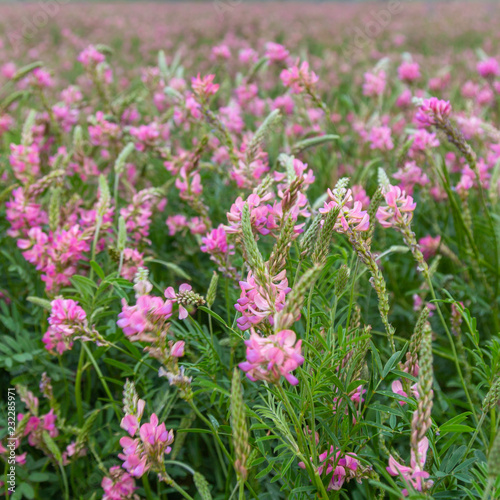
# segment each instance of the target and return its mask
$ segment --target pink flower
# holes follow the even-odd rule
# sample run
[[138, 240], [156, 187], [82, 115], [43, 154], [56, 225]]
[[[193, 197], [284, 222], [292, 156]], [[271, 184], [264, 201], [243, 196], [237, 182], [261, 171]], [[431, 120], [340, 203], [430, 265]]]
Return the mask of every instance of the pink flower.
[[411, 222], [416, 205], [411, 196], [407, 196], [405, 191], [402, 191], [398, 186], [390, 186], [386, 193], [384, 195], [387, 206], [380, 206], [377, 211], [376, 216], [381, 225], [386, 228], [398, 226], [407, 225]]
[[76, 334], [84, 331], [87, 326], [87, 319], [85, 311], [79, 306], [77, 302], [70, 299], [57, 298], [51, 302], [51, 313], [48, 319], [49, 327], [42, 340], [47, 350], [54, 351], [61, 355], [64, 351], [72, 349], [73, 341]]
[[493, 58], [489, 58], [485, 60], [478, 62], [477, 66], [477, 70], [481, 77], [486, 79], [490, 79], [495, 77], [500, 76], [500, 66], [497, 60]]
[[293, 93], [300, 93], [307, 89], [312, 88], [317, 82], [319, 78], [314, 72], [309, 70], [309, 65], [307, 61], [303, 61], [299, 68], [297, 60], [296, 65], [281, 72], [280, 77], [284, 86], [292, 89]]
[[24, 193], [23, 188], [15, 188], [12, 193], [13, 197], [10, 201], [6, 202], [6, 219], [11, 223], [11, 228], [7, 230], [7, 234], [13, 237], [26, 236], [31, 228], [38, 227], [48, 223], [48, 217], [45, 211], [42, 210], [40, 204], [33, 203]]
[[[426, 457], [429, 445], [427, 437], [424, 437], [418, 444], [419, 461], [417, 462], [413, 450], [411, 452], [411, 463], [410, 467], [398, 463], [391, 455], [389, 459], [389, 466], [385, 469], [393, 476], [401, 476], [406, 485], [410, 485], [414, 489], [421, 492], [424, 489], [425, 483], [424, 479], [429, 478], [429, 473], [423, 470], [426, 461]], [[409, 493], [407, 489], [403, 489], [403, 496], [408, 496]]]
[[132, 281], [137, 272], [140, 267], [144, 267], [144, 263], [143, 254], [134, 249], [129, 248], [125, 248], [123, 252], [123, 265], [121, 271], [121, 276], [130, 281]]
[[191, 285], [185, 283], [180, 285], [179, 289], [179, 293], [175, 293], [174, 289], [173, 287], [169, 287], [165, 290], [164, 294], [168, 302], [172, 304], [174, 303], [178, 303], [179, 311], [179, 319], [186, 319], [188, 316], [188, 312], [184, 306], [179, 302], [179, 298], [185, 294], [192, 291]]
[[235, 305], [235, 309], [243, 315], [237, 321], [238, 327], [244, 331], [268, 318], [272, 325], [274, 313], [280, 311], [284, 308], [286, 295], [292, 290], [288, 286], [288, 281], [286, 277], [286, 270], [284, 270], [272, 278], [271, 282], [265, 285], [259, 285], [253, 276], [251, 270], [248, 274], [246, 281], [240, 281], [241, 294]]
[[390, 127], [384, 126], [380, 126], [378, 127], [373, 127], [370, 132], [368, 136], [368, 141], [371, 143], [370, 146], [371, 149], [378, 149], [382, 151], [386, 151], [393, 150], [394, 146], [391, 135], [391, 131]]
[[84, 67], [88, 68], [97, 66], [97, 64], [104, 62], [105, 58], [104, 54], [100, 52], [92, 45], [90, 45], [80, 53], [78, 57], [78, 61], [81, 62]]
[[414, 194], [413, 193], [414, 187], [417, 185], [423, 186], [429, 184], [430, 180], [427, 176], [422, 170], [414, 161], [409, 161], [411, 162], [406, 162], [402, 168], [399, 168], [397, 172], [393, 174], [394, 178], [400, 181], [399, 187], [404, 190], [410, 195]]
[[364, 76], [365, 81], [363, 85], [363, 95], [371, 97], [377, 97], [383, 94], [386, 84], [386, 74], [384, 70], [381, 70], [376, 73], [372, 73], [366, 72]]
[[266, 52], [265, 50], [265, 55], [269, 60], [271, 62], [277, 62], [284, 61], [288, 58], [289, 52], [283, 45], [273, 42], [267, 42], [265, 46]]
[[109, 475], [103, 478], [101, 483], [104, 493], [102, 500], [126, 500], [133, 497], [132, 496], [136, 488], [134, 478], [120, 467], [118, 466], [114, 466], [110, 468]]
[[270, 230], [266, 228], [268, 213], [268, 207], [260, 204], [271, 199], [272, 195], [269, 193], [260, 198], [257, 194], [251, 194], [245, 202], [241, 197], [238, 197], [227, 214], [229, 225], [224, 227], [227, 233], [239, 233], [241, 230], [241, 215], [243, 207], [247, 202], [250, 210], [250, 219], [253, 229], [259, 233], [264, 235], [269, 234]]
[[[318, 457], [320, 464], [318, 468], [318, 474], [326, 477], [330, 476], [330, 480], [327, 488], [328, 492], [332, 490], [336, 491], [340, 490], [345, 482], [349, 482], [351, 479], [355, 479], [359, 482], [367, 470], [362, 468], [355, 453], [350, 452], [344, 455], [341, 450], [336, 451], [335, 447], [331, 445], [330, 449], [323, 452]], [[299, 461], [299, 467], [305, 470], [305, 464]]]
[[123, 298], [122, 301], [122, 311], [118, 316], [117, 324], [123, 331], [125, 335], [131, 337], [131, 340], [139, 340], [150, 341], [153, 339], [150, 334], [153, 332], [172, 316], [172, 303], [169, 301], [163, 301], [160, 297], [156, 297], [147, 295], [140, 295], [137, 299], [136, 306], [129, 306]]
[[210, 58], [212, 61], [221, 60], [226, 60], [230, 59], [231, 55], [231, 52], [228, 46], [224, 44], [218, 46], [214, 46], [211, 50], [211, 53]]
[[219, 88], [219, 84], [213, 83], [215, 76], [214, 74], [207, 75], [202, 78], [199, 73], [196, 78], [192, 78], [191, 82], [194, 93], [200, 98], [204, 100], [213, 95], [217, 92]]
[[[395, 394], [397, 394], [407, 398], [408, 397], [407, 393], [403, 390], [403, 386], [400, 380], [394, 380], [391, 386], [392, 390]], [[411, 386], [411, 391], [413, 396], [417, 399], [419, 398], [419, 394], [417, 388], [418, 383], [416, 383]], [[399, 405], [403, 406], [407, 403], [404, 401], [399, 401]]]
[[398, 73], [399, 79], [406, 82], [411, 83], [417, 80], [421, 77], [419, 66], [417, 62], [408, 61], [404, 61], [398, 68]]
[[247, 361], [240, 363], [239, 366], [246, 374], [251, 381], [263, 380], [273, 383], [278, 383], [282, 375], [291, 385], [297, 385], [299, 382], [297, 378], [290, 373], [303, 364], [304, 359], [301, 354], [301, 340], [296, 342], [296, 334], [291, 330], [283, 330], [275, 334], [268, 337], [261, 337], [253, 330], [249, 340], [245, 341], [247, 348]]
[[40, 172], [40, 159], [38, 146], [35, 144], [27, 146], [20, 144], [22, 145], [11, 144], [10, 147], [11, 151], [11, 155], [9, 156], [9, 160], [15, 175], [21, 182], [26, 183], [37, 177]]
[[183, 341], [177, 341], [172, 346], [170, 351], [171, 355], [177, 358], [184, 356], [184, 352], [185, 342]]
[[334, 229], [340, 233], [345, 233], [349, 228], [354, 231], [367, 231], [369, 228], [369, 216], [367, 212], [362, 209], [362, 205], [360, 201], [356, 201], [352, 204], [353, 197], [350, 189], [346, 192], [343, 198], [339, 199], [337, 195], [330, 189], [328, 189], [328, 195], [332, 201], [324, 203], [324, 207], [318, 210], [320, 213], [325, 214], [340, 206], [340, 211], [335, 224]]
[[439, 235], [435, 237], [428, 235], [418, 240], [418, 243], [420, 247], [425, 259], [427, 260], [434, 256], [438, 249], [440, 245], [441, 241], [441, 236]]
[[416, 114], [415, 119], [423, 125], [432, 125], [438, 122], [442, 122], [448, 118], [451, 112], [451, 106], [449, 101], [441, 100], [435, 97], [433, 97], [424, 100], [420, 106]]

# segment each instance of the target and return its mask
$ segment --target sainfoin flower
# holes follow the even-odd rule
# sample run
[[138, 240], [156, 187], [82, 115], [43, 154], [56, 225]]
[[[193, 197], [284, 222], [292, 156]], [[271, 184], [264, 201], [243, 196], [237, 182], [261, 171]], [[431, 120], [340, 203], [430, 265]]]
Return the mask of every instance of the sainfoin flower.
[[272, 323], [274, 314], [282, 310], [285, 303], [285, 297], [291, 290], [288, 286], [288, 281], [286, 277], [286, 270], [284, 270], [272, 278], [268, 284], [259, 284], [250, 270], [248, 275], [246, 281], [240, 281], [241, 294], [235, 305], [235, 309], [243, 315], [237, 321], [238, 327], [242, 330], [246, 330], [252, 326], [260, 323], [267, 318]]
[[381, 225], [386, 228], [407, 225], [411, 222], [416, 205], [411, 196], [409, 196], [397, 186], [390, 186], [384, 195], [386, 204], [386, 206], [382, 206], [377, 210], [376, 217]]
[[51, 351], [55, 351], [59, 354], [71, 349], [75, 335], [85, 329], [87, 325], [86, 313], [75, 300], [58, 298], [51, 302], [51, 313], [48, 319], [49, 327], [42, 340], [47, 350]]
[[200, 98], [205, 99], [213, 95], [217, 92], [219, 88], [219, 84], [214, 84], [215, 75], [211, 74], [201, 77], [199, 73], [198, 73], [197, 77], [193, 78], [191, 82], [194, 93]]
[[318, 77], [314, 72], [309, 69], [309, 65], [307, 61], [303, 61], [299, 67], [298, 60], [296, 65], [288, 69], [282, 70], [280, 77], [284, 86], [291, 88], [294, 93], [300, 93], [307, 89], [311, 88], [318, 82]]
[[[330, 448], [319, 455], [318, 458], [320, 464], [317, 470], [320, 476], [331, 477], [327, 488], [328, 492], [332, 490], [336, 491], [340, 490], [345, 482], [349, 482], [352, 479], [356, 479], [359, 483], [370, 469], [362, 466], [355, 453], [349, 452], [344, 454], [341, 450], [337, 450], [333, 445]], [[306, 466], [303, 462], [299, 462], [299, 467], [305, 470]]]
[[[419, 462], [417, 463], [413, 450], [411, 452], [411, 462], [409, 467], [398, 463], [391, 455], [389, 459], [389, 467], [386, 468], [389, 473], [393, 476], [401, 476], [405, 483], [417, 491], [423, 491], [425, 484], [424, 478], [425, 479], [429, 478], [429, 473], [423, 470], [429, 445], [427, 437], [424, 437], [418, 444]], [[406, 487], [403, 491], [403, 496], [408, 496], [409, 493]]]
[[125, 436], [120, 439], [120, 444], [123, 449], [123, 453], [118, 455], [120, 459], [124, 461], [123, 466], [133, 477], [140, 477], [151, 468], [160, 473], [163, 469], [163, 456], [171, 451], [170, 445], [174, 440], [173, 430], [167, 431], [164, 423], [158, 424], [158, 417], [153, 413], [150, 418], [150, 422], [142, 424], [139, 429], [139, 437], [134, 439], [133, 438], [137, 431], [135, 430], [131, 437]]
[[246, 374], [249, 379], [253, 381], [261, 380], [273, 383], [278, 383], [282, 375], [291, 385], [297, 385], [299, 381], [291, 372], [303, 364], [304, 359], [301, 353], [301, 340], [296, 342], [296, 334], [291, 330], [283, 330], [268, 337], [261, 337], [253, 330], [251, 334], [250, 339], [245, 341], [247, 348], [246, 353], [247, 361], [240, 363], [239, 366]]
[[109, 476], [106, 476], [102, 479], [101, 486], [105, 492], [101, 500], [125, 500], [131, 498], [136, 488], [134, 479], [130, 474], [126, 472], [119, 466], [112, 466], [109, 471]]
[[320, 213], [325, 214], [338, 207], [340, 207], [340, 211], [335, 224], [334, 229], [338, 232], [343, 233], [349, 229], [356, 231], [367, 231], [369, 228], [369, 216], [367, 212], [362, 209], [362, 205], [360, 201], [353, 201], [352, 191], [349, 189], [341, 199], [330, 189], [327, 190], [328, 194], [331, 201], [324, 203], [324, 207], [318, 210]]
[[442, 122], [448, 118], [451, 112], [451, 106], [449, 101], [441, 100], [435, 97], [431, 97], [431, 98], [423, 100], [414, 118], [423, 125], [431, 125], [438, 122]]

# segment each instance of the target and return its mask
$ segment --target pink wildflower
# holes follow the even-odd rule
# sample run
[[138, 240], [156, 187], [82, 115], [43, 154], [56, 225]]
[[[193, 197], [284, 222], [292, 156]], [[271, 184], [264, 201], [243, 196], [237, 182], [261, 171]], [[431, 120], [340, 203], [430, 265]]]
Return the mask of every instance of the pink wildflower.
[[239, 366], [246, 374], [251, 381], [263, 380], [273, 383], [278, 383], [281, 377], [285, 377], [290, 384], [295, 385], [299, 383], [298, 379], [290, 373], [303, 364], [304, 359], [301, 354], [301, 340], [296, 342], [296, 334], [290, 330], [283, 330], [275, 334], [268, 337], [261, 337], [253, 331], [252, 332], [249, 340], [245, 341], [247, 348], [247, 361], [240, 363]]

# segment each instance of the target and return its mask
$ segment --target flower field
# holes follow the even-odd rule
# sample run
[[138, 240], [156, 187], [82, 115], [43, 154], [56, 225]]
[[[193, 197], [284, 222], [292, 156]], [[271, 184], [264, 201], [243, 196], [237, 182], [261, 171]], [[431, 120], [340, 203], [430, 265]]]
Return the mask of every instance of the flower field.
[[13, 499], [115, 500], [378, 499], [494, 500], [500, 498], [500, 19], [500, 5], [484, 2], [273, 3], [251, 4], [235, 0], [194, 3], [73, 4], [49, 0], [33, 4], [0, 4], [0, 178], [0, 495]]

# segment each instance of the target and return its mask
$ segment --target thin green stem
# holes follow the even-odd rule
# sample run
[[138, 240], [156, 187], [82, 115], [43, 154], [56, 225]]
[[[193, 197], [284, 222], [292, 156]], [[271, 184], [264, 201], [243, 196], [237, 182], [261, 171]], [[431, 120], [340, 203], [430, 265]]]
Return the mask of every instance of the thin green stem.
[[83, 408], [82, 403], [81, 380], [83, 372], [83, 368], [85, 355], [85, 351], [83, 347], [83, 341], [82, 346], [80, 353], [77, 370], [75, 381], [75, 401], [77, 410], [78, 424], [81, 427], [83, 424]]

